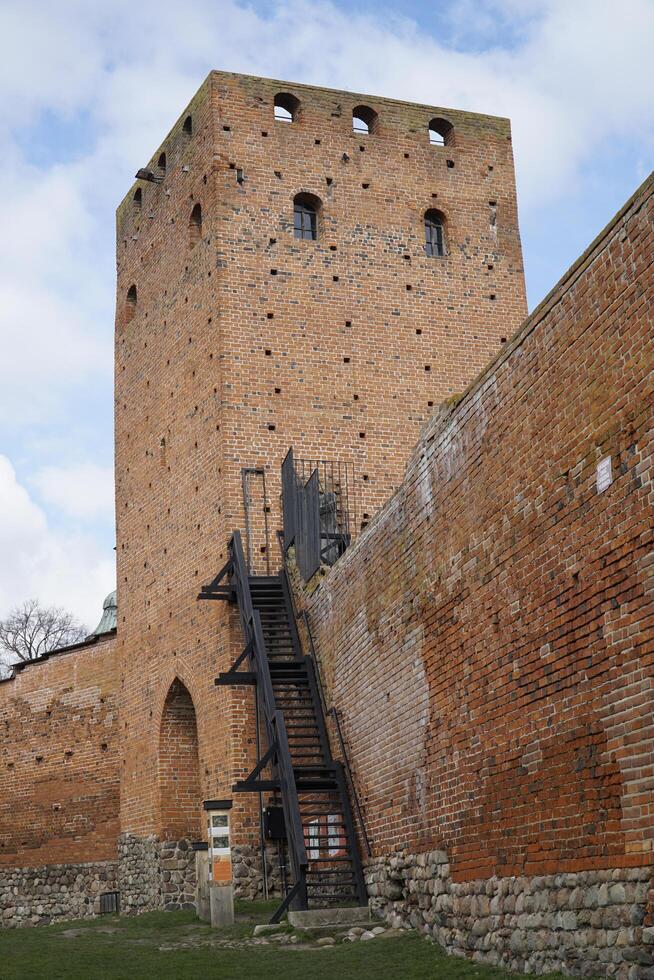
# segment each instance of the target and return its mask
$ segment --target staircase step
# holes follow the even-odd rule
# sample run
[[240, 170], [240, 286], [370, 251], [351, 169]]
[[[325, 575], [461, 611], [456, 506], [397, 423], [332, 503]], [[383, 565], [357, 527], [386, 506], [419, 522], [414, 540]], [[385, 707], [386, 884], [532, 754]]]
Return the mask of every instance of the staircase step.
[[[306, 881], [312, 911], [308, 915], [327, 911], [328, 923], [337, 922], [340, 910], [347, 916], [355, 915], [355, 921], [367, 920], [367, 907], [342, 908], [351, 901], [365, 901], [356, 841], [350, 839], [349, 800], [342, 797], [343, 783], [340, 771], [324, 741], [323, 709], [310, 672], [311, 664], [301, 655], [288, 584], [283, 572], [278, 575], [248, 575], [249, 598], [260, 619], [269, 673], [272, 684], [275, 710], [282, 714], [286, 726], [292, 771], [299, 806], [297, 815], [306, 829], [309, 820], [320, 820], [320, 854], [328, 854], [329, 847], [340, 854], [309, 859]], [[278, 785], [275, 795], [276, 805], [287, 805]], [[244, 556], [236, 550], [233, 557], [243, 568]], [[240, 539], [235, 534], [230, 547], [240, 549]], [[314, 910], [315, 905], [332, 906], [325, 910]], [[247, 592], [241, 601], [248, 601]]]
[[288, 910], [288, 922], [299, 930], [307, 931], [326, 926], [346, 926], [365, 925], [370, 922], [370, 912], [367, 906], [357, 906], [351, 907], [307, 910], [303, 911], [295, 910]]

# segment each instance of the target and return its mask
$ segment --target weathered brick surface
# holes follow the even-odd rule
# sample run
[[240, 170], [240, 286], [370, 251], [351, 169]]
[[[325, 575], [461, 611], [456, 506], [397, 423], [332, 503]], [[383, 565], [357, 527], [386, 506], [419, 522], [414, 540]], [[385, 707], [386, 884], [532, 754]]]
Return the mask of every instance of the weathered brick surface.
[[[290, 444], [301, 457], [333, 457], [353, 464], [361, 538], [306, 600], [331, 699], [340, 713], [375, 852], [367, 874], [375, 900], [390, 915], [428, 930], [453, 951], [536, 970], [558, 965], [632, 979], [650, 977], [654, 893], [646, 887], [654, 848], [652, 573], [652, 180], [642, 189], [508, 345], [525, 312], [509, 128], [505, 120], [213, 72], [150, 162], [167, 153], [163, 183], [142, 185], [139, 208], [130, 193], [118, 211], [118, 291], [116, 337], [116, 485], [119, 624], [117, 637], [28, 668], [0, 689], [0, 863], [2, 907], [10, 924], [94, 909], [102, 881], [117, 882], [126, 912], [191, 904], [196, 872], [190, 842], [205, 835], [201, 800], [225, 797], [255, 762], [251, 691], [212, 683], [243, 645], [235, 609], [197, 602], [197, 589], [221, 568], [230, 532], [245, 527], [242, 468], [265, 471], [251, 475], [250, 543], [257, 571], [279, 563], [272, 532], [279, 526], [279, 465]], [[231, 814], [236, 886], [243, 895], [259, 895], [257, 801], [236, 794]], [[298, 242], [292, 235], [292, 199], [301, 190], [322, 198], [318, 242]], [[434, 205], [447, 215], [448, 257], [426, 258], [421, 215]], [[379, 111], [379, 129], [365, 138], [351, 132], [351, 108], [364, 101]], [[453, 146], [429, 147], [426, 126], [433, 115], [447, 115], [456, 128]], [[302, 108], [292, 125], [273, 121], [273, 95], [291, 88]], [[596, 464], [610, 456], [614, 483], [596, 493]], [[71, 902], [41, 898], [48, 883], [68, 888]], [[432, 408], [462, 390], [498, 351], [502, 351], [461, 399]]]
[[[242, 467], [265, 468], [270, 536], [265, 540], [261, 477], [252, 477], [251, 543], [259, 570], [280, 560], [272, 533], [279, 525], [279, 466], [290, 444], [300, 456], [336, 457], [353, 463], [360, 483], [358, 522], [365, 523], [398, 484], [411, 447], [435, 403], [462, 389], [521, 321], [526, 307], [508, 120], [447, 111], [456, 132], [453, 146], [429, 146], [427, 122], [446, 111], [302, 86], [290, 86], [302, 104], [298, 118], [290, 125], [273, 120], [273, 98], [289, 84], [213, 72], [150, 162], [153, 170], [164, 150], [167, 172], [161, 185], [141, 183], [140, 209], [129, 192], [117, 215], [116, 463], [119, 641], [125, 676], [121, 720], [125, 759], [121, 799], [122, 831], [144, 836], [168, 834], [160, 807], [159, 758], [163, 705], [176, 676], [190, 693], [197, 721], [199, 799], [231, 796], [231, 785], [255, 764], [250, 690], [216, 688], [212, 682], [243, 644], [237, 622], [226, 609], [196, 602], [198, 588], [222, 566], [229, 533], [244, 526]], [[293, 196], [303, 190], [322, 199], [318, 241], [297, 241], [293, 235]], [[234, 844], [258, 847], [257, 802], [240, 795], [232, 810]], [[438, 259], [425, 256], [423, 213], [436, 205], [447, 217], [448, 256]], [[367, 100], [379, 113], [379, 129], [368, 137], [352, 134], [351, 108]], [[202, 228], [190, 221], [201, 204]], [[184, 120], [191, 115], [192, 136], [184, 132]], [[127, 300], [131, 286], [136, 286], [136, 305]]]
[[119, 784], [118, 693], [120, 677], [115, 638], [111, 636], [27, 666], [12, 679], [0, 683], [0, 878], [4, 867], [94, 863], [116, 859], [116, 842], [119, 830]]
[[[654, 859], [654, 585], [652, 547], [652, 479], [654, 178], [650, 178], [456, 406], [446, 407], [426, 425], [399, 490], [306, 602], [330, 695], [340, 710], [376, 856], [404, 848], [415, 854], [441, 848], [448, 854], [453, 882], [651, 866]], [[597, 491], [596, 466], [610, 456], [614, 481], [602, 494]], [[654, 895], [650, 892], [646, 923], [652, 921]]]

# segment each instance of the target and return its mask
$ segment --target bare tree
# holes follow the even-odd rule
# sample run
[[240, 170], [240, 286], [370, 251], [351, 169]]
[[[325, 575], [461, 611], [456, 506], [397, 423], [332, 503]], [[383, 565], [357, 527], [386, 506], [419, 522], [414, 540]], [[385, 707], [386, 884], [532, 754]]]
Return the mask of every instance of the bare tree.
[[10, 611], [6, 618], [0, 621], [0, 651], [6, 663], [19, 661], [26, 662], [36, 660], [51, 651], [83, 640], [88, 631], [75, 618], [72, 614], [55, 607], [43, 608], [37, 600], [31, 599]]

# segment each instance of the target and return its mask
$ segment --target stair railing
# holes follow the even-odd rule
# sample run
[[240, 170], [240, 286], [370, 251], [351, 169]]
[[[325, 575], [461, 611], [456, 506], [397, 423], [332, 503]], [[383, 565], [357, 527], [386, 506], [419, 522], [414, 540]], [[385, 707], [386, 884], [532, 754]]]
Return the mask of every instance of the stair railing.
[[277, 709], [259, 612], [253, 608], [248, 572], [245, 562], [240, 531], [233, 532], [229, 545], [231, 564], [231, 584], [237, 599], [245, 642], [250, 649], [249, 658], [251, 669], [257, 676], [269, 747], [277, 746], [270, 759], [273, 773], [279, 783], [285, 822], [290, 861], [295, 884], [280, 907], [275, 913], [272, 921], [277, 921], [289, 905], [306, 909], [308, 905], [306, 882], [308, 863], [298, 797], [287, 734], [283, 713]]
[[352, 797], [356, 810], [359, 825], [368, 856], [373, 855], [365, 819], [358, 795], [340, 722], [339, 713], [335, 707], [329, 707], [322, 678], [322, 674], [309, 621], [308, 615], [305, 608], [298, 612], [287, 568], [287, 559], [283, 545], [283, 535], [278, 531], [278, 542], [280, 547], [282, 562], [282, 569], [281, 573], [284, 589], [288, 597], [295, 621], [302, 619], [305, 626], [311, 653], [306, 658], [312, 667], [322, 708], [323, 718], [330, 716], [334, 719], [336, 733]]

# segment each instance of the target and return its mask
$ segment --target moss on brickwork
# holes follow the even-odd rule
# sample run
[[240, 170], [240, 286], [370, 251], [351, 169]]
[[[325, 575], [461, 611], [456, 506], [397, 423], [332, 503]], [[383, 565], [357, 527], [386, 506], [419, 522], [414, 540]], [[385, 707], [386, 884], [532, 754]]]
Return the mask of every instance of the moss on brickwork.
[[[592, 960], [601, 975], [650, 976], [653, 965], [650, 937], [654, 914], [651, 818], [642, 796], [642, 747], [654, 745], [651, 583], [652, 405], [654, 401], [654, 345], [648, 299], [654, 295], [654, 179], [650, 179], [498, 357], [447, 411], [433, 416], [412, 455], [403, 483], [306, 605], [332, 703], [339, 712], [376, 854], [389, 853], [383, 890], [391, 911], [431, 931], [443, 942], [540, 971], [554, 948], [568, 971], [586, 973]], [[610, 455], [612, 482], [599, 492], [597, 461]], [[417, 855], [407, 876], [397, 844]], [[606, 932], [619, 930], [622, 946], [609, 952]], [[447, 872], [429, 873], [432, 849]]]

